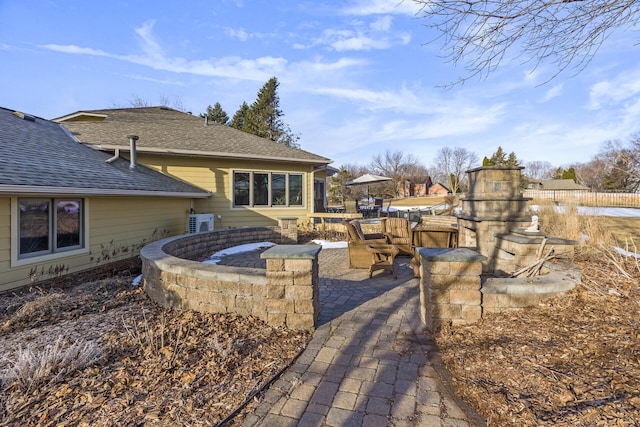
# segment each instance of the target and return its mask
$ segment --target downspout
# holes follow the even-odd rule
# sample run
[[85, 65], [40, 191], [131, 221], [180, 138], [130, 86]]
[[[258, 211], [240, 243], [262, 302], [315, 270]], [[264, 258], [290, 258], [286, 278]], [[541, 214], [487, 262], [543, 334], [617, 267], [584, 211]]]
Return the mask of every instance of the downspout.
[[116, 148], [114, 154], [114, 156], [106, 160], [104, 161], [109, 164], [113, 162], [119, 158], [120, 156], [120, 150]]
[[130, 135], [128, 136], [130, 143], [130, 165], [128, 169], [133, 170], [137, 169], [137, 160], [136, 145], [136, 141], [139, 139], [137, 135]]
[[311, 196], [312, 208], [312, 212], [315, 213], [316, 212], [315, 193], [315, 169], [312, 169], [311, 174]]

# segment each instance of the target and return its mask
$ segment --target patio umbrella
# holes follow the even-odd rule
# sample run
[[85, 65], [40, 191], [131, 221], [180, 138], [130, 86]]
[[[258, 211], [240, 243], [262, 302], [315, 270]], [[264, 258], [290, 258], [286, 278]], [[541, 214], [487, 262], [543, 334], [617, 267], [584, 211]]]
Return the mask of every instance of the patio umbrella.
[[378, 183], [392, 180], [392, 178], [383, 176], [375, 175], [367, 173], [344, 184], [348, 186], [366, 184], [367, 186], [367, 199], [369, 199], [369, 184], [374, 183]]

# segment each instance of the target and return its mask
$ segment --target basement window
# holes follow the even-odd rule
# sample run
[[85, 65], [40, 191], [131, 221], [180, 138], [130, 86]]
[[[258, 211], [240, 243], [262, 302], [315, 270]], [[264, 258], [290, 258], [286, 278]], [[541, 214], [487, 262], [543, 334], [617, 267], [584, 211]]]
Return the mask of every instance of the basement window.
[[83, 199], [69, 198], [19, 198], [18, 203], [19, 208], [18, 219], [18, 259], [22, 259], [63, 252], [84, 248], [83, 228], [84, 218], [84, 206]]

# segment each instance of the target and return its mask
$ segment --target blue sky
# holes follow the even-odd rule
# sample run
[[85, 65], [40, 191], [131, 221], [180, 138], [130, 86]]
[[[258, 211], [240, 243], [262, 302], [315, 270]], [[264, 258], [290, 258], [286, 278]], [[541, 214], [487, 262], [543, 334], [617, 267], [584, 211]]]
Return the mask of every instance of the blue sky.
[[626, 139], [640, 128], [640, 59], [637, 33], [613, 32], [587, 69], [576, 75], [570, 71], [542, 85], [555, 70], [547, 63], [534, 70], [516, 61], [503, 64], [485, 80], [475, 79], [449, 89], [441, 87], [465, 75], [464, 68], [447, 63], [440, 43], [427, 43], [435, 37], [422, 18], [416, 18], [413, 2], [396, 0], [294, 1], [275, 0], [267, 1], [238, 0], [170, 2], [117, 1], [0, 1], [0, 105], [51, 119], [79, 110], [126, 107], [135, 97], [157, 105], [163, 98], [180, 104], [197, 115], [218, 101], [231, 117], [243, 101], [253, 102], [259, 89], [271, 76], [277, 76], [284, 119], [300, 137], [301, 148], [333, 159], [336, 167], [346, 163], [367, 165], [375, 154], [399, 150], [413, 154], [429, 167], [440, 147], [463, 147], [481, 157], [490, 156], [500, 145], [508, 152], [514, 151], [521, 161], [547, 161], [556, 166], [589, 161], [608, 139]]

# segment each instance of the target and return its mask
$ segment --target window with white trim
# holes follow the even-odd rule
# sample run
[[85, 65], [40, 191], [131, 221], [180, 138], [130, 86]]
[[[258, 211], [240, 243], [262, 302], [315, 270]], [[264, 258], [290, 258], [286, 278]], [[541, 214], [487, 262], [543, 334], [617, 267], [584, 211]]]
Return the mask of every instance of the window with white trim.
[[84, 206], [83, 199], [69, 198], [18, 198], [18, 259], [22, 259], [84, 248], [83, 224], [84, 220]]
[[269, 207], [299, 207], [303, 206], [303, 174], [297, 173], [273, 172], [239, 171], [233, 172], [233, 205], [236, 207], [242, 206]]

